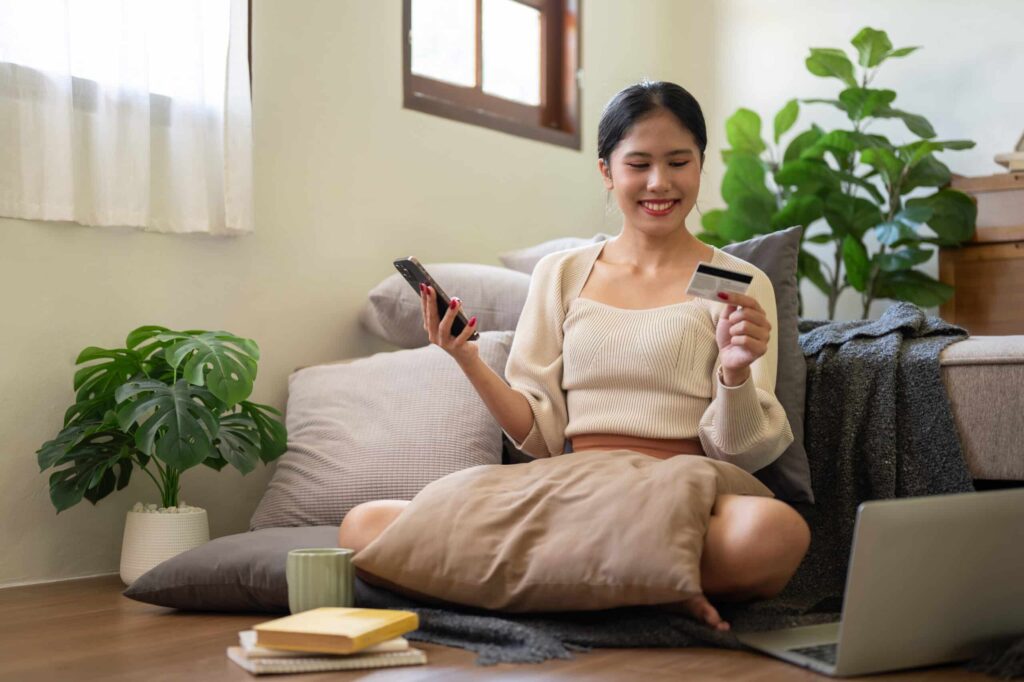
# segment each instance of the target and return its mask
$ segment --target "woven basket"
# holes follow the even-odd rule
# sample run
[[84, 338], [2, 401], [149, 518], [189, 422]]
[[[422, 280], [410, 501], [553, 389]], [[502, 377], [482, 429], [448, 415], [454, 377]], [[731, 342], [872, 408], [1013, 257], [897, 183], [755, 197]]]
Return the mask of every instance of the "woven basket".
[[125, 526], [120, 565], [120, 576], [125, 585], [130, 585], [141, 575], [165, 560], [209, 541], [209, 529], [208, 516], [205, 508], [181, 513], [152, 513], [128, 511]]

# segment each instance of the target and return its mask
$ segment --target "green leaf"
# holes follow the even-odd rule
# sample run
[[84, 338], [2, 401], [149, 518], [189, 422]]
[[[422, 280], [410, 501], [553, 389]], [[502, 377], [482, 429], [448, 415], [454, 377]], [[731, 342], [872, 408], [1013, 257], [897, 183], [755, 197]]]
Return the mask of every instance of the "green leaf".
[[751, 196], [761, 197], [766, 204], [774, 202], [774, 196], [766, 186], [764, 166], [758, 157], [744, 153], [736, 153], [728, 167], [723, 178], [721, 192], [723, 198], [731, 207], [738, 203], [742, 197]]
[[835, 172], [823, 161], [807, 160], [801, 159], [785, 163], [775, 173], [775, 181], [782, 187], [796, 187], [807, 192], [814, 192], [820, 189], [829, 188], [839, 188], [839, 179], [835, 176]]
[[894, 216], [894, 220], [901, 222], [915, 229], [919, 226], [927, 222], [933, 215], [933, 208], [929, 206], [920, 204], [908, 205]]
[[774, 119], [774, 140], [777, 145], [781, 137], [784, 134], [791, 128], [797, 119], [799, 114], [799, 105], [797, 99], [790, 99], [776, 115]]
[[182, 379], [170, 386], [154, 380], [132, 381], [117, 390], [118, 407], [117, 416], [122, 429], [126, 431], [134, 424], [139, 425], [135, 435], [135, 446], [145, 454], [154, 455], [169, 466], [182, 471], [198, 464], [214, 451], [213, 440], [219, 428], [214, 410], [217, 406], [214, 397], [207, 389], [195, 386]]
[[839, 97], [852, 121], [856, 121], [874, 116], [875, 112], [881, 109], [886, 108], [896, 99], [896, 91], [855, 87], [846, 89], [840, 93]]
[[953, 294], [954, 288], [916, 270], [902, 270], [894, 272], [881, 272], [879, 276], [876, 291], [878, 297], [907, 301], [923, 307], [931, 307], [938, 306], [946, 302]]
[[815, 195], [792, 196], [783, 207], [772, 218], [771, 225], [774, 231], [796, 225], [808, 226], [823, 216], [823, 201]]
[[243, 413], [234, 413], [221, 418], [220, 427], [215, 444], [222, 458], [240, 471], [243, 475], [252, 471], [260, 460], [260, 435], [255, 423], [249, 416]]
[[703, 227], [707, 232], [715, 235], [719, 234], [719, 227], [722, 217], [727, 212], [723, 209], [714, 209], [702, 214], [701, 218], [701, 223]]
[[209, 387], [210, 392], [230, 408], [250, 395], [257, 372], [258, 347], [254, 341], [238, 337], [223, 331], [190, 334], [176, 335], [178, 340], [165, 350], [166, 360], [172, 368], [176, 368], [185, 360], [182, 374], [192, 385]]
[[853, 235], [859, 240], [867, 230], [881, 222], [882, 218], [879, 208], [875, 203], [860, 197], [854, 197], [838, 192], [832, 192], [826, 197], [823, 214], [826, 220], [837, 236]]
[[71, 447], [64, 455], [62, 460], [67, 466], [54, 472], [50, 477], [50, 498], [58, 513], [80, 502], [83, 496], [95, 504], [98, 500], [112, 492], [117, 479], [111, 471], [108, 477], [107, 472], [116, 462], [131, 456], [130, 439], [127, 435], [119, 432], [101, 432], [92, 434]]
[[913, 47], [906, 47], [897, 49], [890, 52], [885, 58], [897, 58], [906, 56], [921, 48], [918, 45]]
[[918, 235], [916, 231], [913, 227], [902, 222], [893, 220], [880, 223], [875, 228], [875, 235], [880, 244], [889, 246], [899, 242], [915, 240]]
[[701, 232], [696, 235], [697, 238], [704, 243], [720, 248], [724, 247], [730, 243], [728, 239], [720, 235], [707, 232]]
[[810, 55], [805, 62], [807, 69], [816, 76], [838, 78], [851, 87], [858, 85], [855, 80], [853, 66], [844, 52], [833, 48], [811, 48]]
[[842, 255], [846, 273], [846, 279], [857, 291], [863, 292], [867, 287], [870, 265], [866, 249], [860, 240], [852, 235], [848, 234], [843, 238]]
[[944, 187], [951, 182], [951, 174], [949, 168], [933, 156], [929, 154], [910, 170], [900, 188], [900, 194], [904, 195], [920, 187]]
[[727, 138], [734, 152], [759, 156], [767, 147], [761, 138], [761, 120], [758, 114], [749, 109], [741, 108], [732, 115], [726, 122], [726, 132]]
[[720, 225], [720, 236], [727, 240], [727, 243], [733, 243], [749, 239], [762, 232], [762, 226], [752, 224], [741, 214], [736, 211], [729, 210], [722, 218]]
[[910, 113], [884, 106], [879, 108], [875, 113], [875, 117], [880, 118], [897, 118], [901, 119], [910, 131], [922, 138], [933, 138], [936, 134], [931, 124], [922, 116]]
[[112, 469], [107, 465], [101, 469], [97, 469], [92, 480], [84, 493], [84, 497], [94, 505], [101, 499], [105, 497], [115, 490], [117, 478]]
[[918, 209], [931, 209], [932, 214], [927, 222], [928, 226], [939, 238], [944, 246], [955, 246], [972, 238], [974, 234], [977, 215], [977, 207], [975, 202], [969, 195], [954, 189], [943, 189], [929, 196], [906, 201], [907, 210]]
[[821, 264], [819, 260], [807, 251], [801, 250], [798, 254], [798, 276], [808, 278], [822, 293], [827, 295], [830, 291], [831, 287], [822, 270]]
[[963, 150], [973, 148], [975, 143], [969, 140], [952, 140], [944, 141], [921, 140], [899, 147], [899, 151], [910, 167], [915, 166], [928, 155], [936, 151], [947, 150]]
[[926, 262], [930, 259], [935, 251], [913, 247], [908, 247], [889, 253], [877, 254], [874, 259], [882, 271], [891, 272], [911, 269], [916, 265]]
[[822, 233], [806, 238], [806, 242], [807, 241], [818, 244], [824, 244], [833, 241], [834, 237], [829, 233]]
[[812, 128], [798, 135], [791, 141], [786, 150], [783, 159], [783, 165], [800, 158], [804, 150], [814, 145], [823, 134], [823, 130], [815, 124]]
[[88, 347], [81, 352], [76, 360], [76, 364], [99, 361], [81, 368], [75, 372], [73, 383], [78, 401], [97, 401], [112, 400], [113, 394], [117, 387], [142, 373], [142, 359], [136, 351], [123, 349], [105, 349], [94, 347]]
[[903, 164], [891, 150], [883, 147], [876, 147], [863, 150], [861, 157], [861, 161], [866, 164], [879, 171], [888, 186], [896, 183], [902, 175], [903, 168]]
[[889, 55], [893, 46], [885, 32], [865, 27], [852, 39], [852, 44], [857, 48], [859, 56], [859, 64], [867, 68], [877, 66]]
[[285, 426], [271, 415], [281, 416], [281, 412], [271, 406], [243, 401], [240, 405], [241, 412], [249, 417], [254, 423], [260, 435], [260, 455], [265, 463], [269, 463], [284, 453], [287, 448], [287, 432]]

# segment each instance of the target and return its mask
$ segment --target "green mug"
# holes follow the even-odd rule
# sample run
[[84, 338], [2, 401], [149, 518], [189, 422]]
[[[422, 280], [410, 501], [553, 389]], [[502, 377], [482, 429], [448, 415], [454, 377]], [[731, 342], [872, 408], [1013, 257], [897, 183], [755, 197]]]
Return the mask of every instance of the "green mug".
[[292, 614], [316, 608], [329, 606], [352, 607], [354, 597], [354, 572], [351, 560], [354, 553], [354, 549], [342, 548], [312, 548], [291, 550], [288, 554], [286, 568], [289, 608]]

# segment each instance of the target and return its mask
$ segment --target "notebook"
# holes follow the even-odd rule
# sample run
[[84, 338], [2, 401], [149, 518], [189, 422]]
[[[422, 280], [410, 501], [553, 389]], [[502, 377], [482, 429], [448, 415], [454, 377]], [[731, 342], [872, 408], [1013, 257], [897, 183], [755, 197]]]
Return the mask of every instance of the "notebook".
[[339, 607], [321, 607], [255, 625], [256, 645], [263, 647], [317, 653], [351, 654], [417, 629], [420, 625], [416, 612], [398, 610]]
[[246, 656], [246, 651], [240, 646], [227, 647], [227, 654], [230, 660], [254, 675], [266, 674], [315, 672], [394, 667], [426, 664], [427, 659], [425, 651], [411, 647], [403, 651], [375, 653], [359, 653], [346, 656], [331, 655], [290, 657], [250, 658]]
[[[293, 658], [310, 656], [310, 652], [266, 648], [256, 645], [256, 632], [252, 630], [239, 631], [239, 645], [248, 659], [257, 658]], [[397, 637], [369, 647], [358, 653], [379, 653], [408, 650], [410, 648], [408, 640], [403, 637]], [[352, 656], [357, 654], [317, 654], [324, 656]]]

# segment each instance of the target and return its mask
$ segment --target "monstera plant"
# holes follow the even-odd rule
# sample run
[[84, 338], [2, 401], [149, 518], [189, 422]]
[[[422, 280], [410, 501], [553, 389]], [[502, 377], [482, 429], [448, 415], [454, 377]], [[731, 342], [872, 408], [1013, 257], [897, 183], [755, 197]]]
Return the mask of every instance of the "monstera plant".
[[[704, 213], [700, 239], [718, 246], [796, 225], [804, 226], [804, 241], [834, 245], [834, 255], [822, 261], [801, 246], [798, 276], [808, 279], [828, 297], [828, 318], [834, 318], [839, 296], [850, 287], [860, 294], [864, 319], [873, 300], [881, 298], [904, 300], [923, 306], [937, 306], [952, 296], [952, 288], [916, 268], [933, 257], [937, 247], [958, 245], [974, 236], [976, 205], [968, 195], [949, 188], [951, 170], [934, 155], [939, 151], [969, 149], [975, 144], [968, 140], [936, 140], [936, 132], [926, 118], [894, 107], [895, 91], [870, 87], [882, 65], [889, 59], [905, 57], [920, 48], [910, 47], [895, 49], [884, 31], [864, 27], [851, 41], [857, 52], [856, 66], [842, 49], [812, 48], [804, 64], [813, 75], [837, 80], [842, 88], [835, 99], [790, 99], [774, 117], [772, 144], [764, 142], [759, 114], [742, 108], [725, 122], [730, 148], [722, 153], [727, 167], [721, 191], [728, 208]], [[849, 125], [829, 131], [815, 124], [803, 131], [791, 131], [799, 116], [801, 103], [831, 106], [844, 113]], [[898, 142], [868, 129], [881, 119], [899, 119], [911, 136]]]
[[286, 428], [271, 415], [281, 415], [275, 408], [246, 400], [252, 391], [260, 352], [255, 342], [226, 332], [196, 330], [179, 332], [156, 326], [143, 326], [128, 334], [124, 348], [85, 347], [75, 362], [83, 366], [74, 373], [75, 403], [67, 409], [61, 431], [37, 451], [40, 472], [53, 468], [49, 483], [51, 500], [58, 513], [80, 502], [83, 497], [93, 503], [126, 486], [136, 468], [148, 475], [159, 489], [162, 508], [178, 506], [180, 474], [187, 469], [202, 464], [218, 471], [229, 464], [246, 475], [260, 461], [267, 463], [282, 455], [286, 446]]

